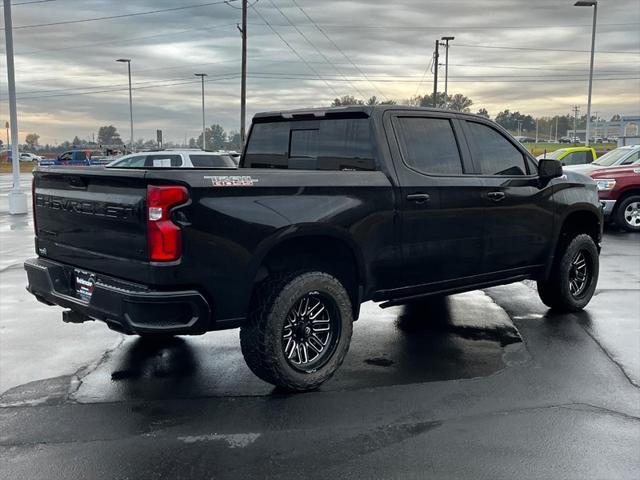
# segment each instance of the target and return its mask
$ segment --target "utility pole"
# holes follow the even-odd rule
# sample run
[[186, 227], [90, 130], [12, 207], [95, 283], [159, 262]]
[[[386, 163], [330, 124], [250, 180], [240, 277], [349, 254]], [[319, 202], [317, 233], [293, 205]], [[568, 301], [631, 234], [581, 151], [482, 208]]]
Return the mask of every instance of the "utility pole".
[[559, 118], [560, 117], [556, 116], [555, 129], [555, 142], [559, 141], [558, 140], [558, 122]]
[[12, 30], [11, 0], [4, 0], [4, 13], [5, 35], [7, 67], [8, 87], [10, 119], [11, 133], [11, 149], [12, 161], [13, 187], [9, 194], [9, 208], [10, 214], [23, 214], [27, 213], [27, 202], [26, 195], [22, 191], [20, 185], [19, 155], [17, 115], [17, 106], [16, 95]]
[[246, 87], [247, 65], [247, 13], [248, 5], [247, 0], [242, 0], [242, 25], [239, 29], [242, 36], [242, 49], [241, 82], [241, 100], [240, 123], [240, 134], [242, 147], [244, 146], [246, 138], [245, 124], [246, 120]]
[[445, 86], [444, 90], [445, 104], [445, 108], [448, 108], [448, 75], [449, 41], [456, 39], [452, 36], [444, 36], [440, 39], [445, 42], [442, 46], [445, 46]]
[[202, 88], [201, 87], [202, 97], [202, 150], [206, 150], [206, 142], [205, 111], [205, 107], [204, 84], [204, 80], [207, 74], [203, 73], [196, 73], [195, 76], [201, 78], [201, 82]]
[[132, 94], [131, 71], [131, 59], [126, 59], [122, 58], [115, 61], [122, 63], [127, 63], [128, 78], [129, 90], [129, 99], [130, 121], [130, 146], [129, 148], [132, 153], [133, 149], [134, 138], [133, 127], [133, 121], [132, 98]]
[[574, 115], [573, 130], [573, 134], [572, 143], [575, 143], [575, 139], [577, 136], [577, 131], [576, 133], [577, 125], [577, 118], [580, 107], [576, 104], [573, 108]]
[[518, 135], [520, 138], [521, 134], [521, 130], [522, 120], [517, 120], [517, 129]]
[[438, 77], [439, 55], [439, 40], [435, 40], [435, 48], [433, 64], [434, 68], [434, 80], [433, 101], [433, 108], [437, 108], [437, 89]]
[[590, 138], [590, 125], [592, 93], [593, 74], [594, 64], [595, 42], [596, 31], [597, 11], [598, 2], [596, 1], [579, 0], [573, 5], [580, 7], [593, 7], [593, 19], [591, 41], [590, 66], [588, 88], [587, 116], [586, 125], [585, 146], [589, 146]]
[[537, 145], [538, 141], [538, 134], [539, 130], [538, 125], [538, 118], [536, 118], [536, 131], [535, 142]]

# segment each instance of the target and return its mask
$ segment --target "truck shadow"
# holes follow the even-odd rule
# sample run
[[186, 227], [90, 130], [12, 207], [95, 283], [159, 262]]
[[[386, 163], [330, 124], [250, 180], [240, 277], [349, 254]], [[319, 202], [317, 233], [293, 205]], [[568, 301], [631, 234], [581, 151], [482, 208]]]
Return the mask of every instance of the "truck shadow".
[[[343, 364], [334, 377], [321, 387], [319, 391], [333, 391], [470, 378], [489, 375], [505, 367], [503, 343], [500, 338], [489, 335], [478, 335], [474, 329], [461, 329], [455, 325], [450, 300], [442, 298], [384, 310], [372, 303], [366, 304], [360, 320], [354, 324], [354, 332], [350, 350]], [[152, 399], [283, 394], [254, 376], [245, 365], [240, 351], [237, 331], [220, 331], [197, 337], [159, 338], [130, 338], [101, 367], [86, 378], [76, 397], [81, 399], [85, 396], [115, 399]]]

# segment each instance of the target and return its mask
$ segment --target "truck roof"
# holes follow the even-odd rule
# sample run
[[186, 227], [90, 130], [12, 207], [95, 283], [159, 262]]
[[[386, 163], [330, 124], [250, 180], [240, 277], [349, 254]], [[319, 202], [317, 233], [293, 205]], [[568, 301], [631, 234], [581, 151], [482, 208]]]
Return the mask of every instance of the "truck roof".
[[402, 105], [377, 105], [373, 106], [361, 105], [352, 105], [354, 106], [332, 107], [319, 107], [263, 112], [256, 113], [253, 118], [256, 121], [270, 119], [317, 118], [350, 115], [369, 117], [375, 112], [390, 110], [398, 110], [422, 112], [439, 112], [451, 114], [459, 114], [471, 117], [479, 117], [478, 115], [450, 110], [433, 108]]

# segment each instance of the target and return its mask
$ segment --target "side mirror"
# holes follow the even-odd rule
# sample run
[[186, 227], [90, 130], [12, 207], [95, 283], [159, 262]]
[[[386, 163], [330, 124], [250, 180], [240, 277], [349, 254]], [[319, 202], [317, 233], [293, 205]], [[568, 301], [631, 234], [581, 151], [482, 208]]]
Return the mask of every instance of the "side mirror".
[[562, 165], [559, 161], [551, 159], [541, 159], [538, 163], [538, 168], [539, 176], [542, 181], [550, 181], [551, 179], [561, 177], [563, 174], [563, 170]]

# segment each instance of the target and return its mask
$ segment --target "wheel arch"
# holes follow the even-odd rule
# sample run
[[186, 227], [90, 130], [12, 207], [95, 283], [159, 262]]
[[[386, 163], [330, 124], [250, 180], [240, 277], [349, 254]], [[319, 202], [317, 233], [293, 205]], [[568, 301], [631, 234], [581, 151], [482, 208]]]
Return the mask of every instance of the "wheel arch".
[[567, 211], [558, 223], [558, 227], [554, 239], [552, 250], [552, 255], [550, 256], [545, 269], [543, 277], [548, 278], [555, 260], [560, 249], [564, 247], [570, 239], [581, 233], [585, 233], [592, 237], [599, 252], [602, 235], [603, 223], [602, 214], [595, 205], [589, 204], [585, 205], [579, 205]]
[[248, 269], [248, 280], [252, 286], [252, 291], [268, 276], [278, 272], [300, 269], [325, 269], [329, 273], [335, 275], [346, 287], [353, 303], [354, 319], [358, 317], [360, 304], [366, 285], [366, 265], [361, 251], [348, 232], [338, 227], [313, 223], [291, 226], [280, 230], [259, 244]]

